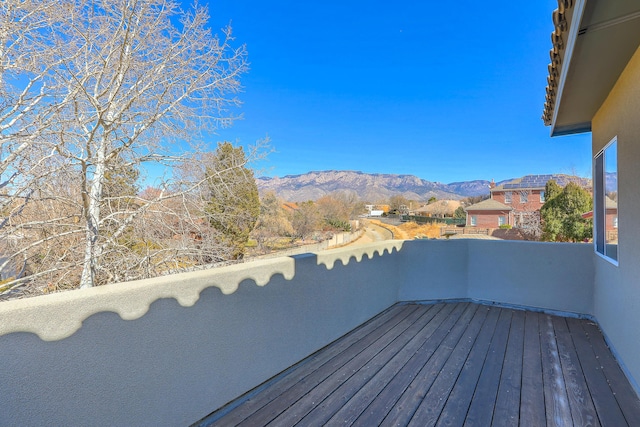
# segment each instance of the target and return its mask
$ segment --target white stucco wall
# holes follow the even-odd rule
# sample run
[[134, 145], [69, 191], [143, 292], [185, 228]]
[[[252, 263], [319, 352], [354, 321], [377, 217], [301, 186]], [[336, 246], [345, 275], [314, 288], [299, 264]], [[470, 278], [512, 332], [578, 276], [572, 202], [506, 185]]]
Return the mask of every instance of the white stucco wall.
[[556, 243], [513, 241], [473, 241], [469, 241], [469, 297], [473, 299], [580, 314], [593, 315], [593, 274], [592, 245], [581, 243]]
[[399, 289], [399, 300], [404, 301], [440, 299], [468, 299], [572, 313], [593, 315], [593, 281], [594, 271], [591, 244], [565, 244], [534, 242], [461, 239], [435, 241], [429, 240], [406, 242], [403, 247], [401, 260], [404, 277]]
[[640, 208], [640, 116], [640, 48], [634, 55], [609, 95], [592, 121], [593, 154], [599, 152], [613, 137], [617, 137], [618, 159], [618, 212], [619, 224], [618, 267], [599, 257], [595, 257], [595, 315], [619, 359], [637, 388], [640, 381], [640, 227], [638, 216]]
[[468, 241], [463, 239], [457, 240], [426, 240], [405, 241], [400, 259], [402, 276], [399, 282], [398, 301], [412, 301], [467, 298], [468, 280]]
[[[144, 281], [16, 301], [0, 303], [0, 322], [14, 318], [13, 329], [34, 331], [53, 341], [44, 341], [31, 332], [0, 333], [0, 426], [52, 425], [65, 426], [108, 425], [135, 426], [185, 426], [194, 422], [321, 348], [395, 303], [397, 295], [397, 253], [380, 256], [386, 245], [377, 244], [373, 253], [370, 248], [327, 251], [318, 256], [310, 254], [169, 277], [154, 281]], [[65, 321], [84, 307], [98, 310], [81, 324]], [[193, 306], [182, 307], [172, 295], [188, 305], [194, 288], [201, 293]], [[153, 294], [165, 295], [160, 300], [153, 296], [141, 306], [135, 302]], [[253, 279], [241, 280], [258, 276], [265, 286], [257, 287]], [[120, 311], [128, 320], [103, 309]]]

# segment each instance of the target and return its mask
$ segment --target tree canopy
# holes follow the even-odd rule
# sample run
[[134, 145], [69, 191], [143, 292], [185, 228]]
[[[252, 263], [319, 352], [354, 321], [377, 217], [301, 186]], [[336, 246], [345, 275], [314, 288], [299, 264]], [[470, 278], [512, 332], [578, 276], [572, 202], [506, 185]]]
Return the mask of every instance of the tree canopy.
[[[203, 220], [203, 205], [199, 188], [205, 184], [201, 175], [190, 182], [174, 180], [177, 165], [196, 163], [208, 150], [202, 133], [233, 123], [241, 77], [247, 70], [246, 51], [242, 45], [236, 47], [229, 27], [218, 36], [210, 31], [208, 9], [197, 5], [183, 10], [184, 4], [175, 0], [147, 0], [39, 1], [3, 0], [0, 5], [0, 187], [3, 192], [0, 203], [4, 218], [0, 223], [0, 275], [6, 279], [0, 293], [28, 283], [39, 289], [83, 287], [153, 276], [177, 267], [192, 265], [222, 252]], [[171, 178], [161, 180], [154, 191], [137, 194], [140, 174], [147, 164], [154, 164]]]
[[569, 183], [563, 188], [559, 187], [555, 181], [551, 180], [547, 184], [545, 190], [545, 202], [540, 211], [542, 222], [542, 239], [548, 241], [567, 241], [576, 242], [591, 238], [593, 234], [592, 220], [583, 218], [583, 214], [592, 210], [593, 203], [590, 193], [574, 183]]
[[220, 233], [220, 237], [231, 249], [231, 259], [240, 259], [244, 256], [245, 246], [260, 214], [260, 201], [256, 182], [252, 171], [246, 167], [246, 158], [242, 147], [235, 147], [229, 142], [219, 143], [217, 149], [207, 166], [206, 173], [210, 194], [210, 199], [205, 209], [212, 227]]
[[252, 235], [256, 240], [259, 248], [264, 250], [266, 245], [283, 237], [287, 237], [291, 238], [295, 233], [289, 218], [283, 206], [284, 202], [278, 198], [274, 192], [270, 191], [262, 195], [260, 202], [260, 214]]

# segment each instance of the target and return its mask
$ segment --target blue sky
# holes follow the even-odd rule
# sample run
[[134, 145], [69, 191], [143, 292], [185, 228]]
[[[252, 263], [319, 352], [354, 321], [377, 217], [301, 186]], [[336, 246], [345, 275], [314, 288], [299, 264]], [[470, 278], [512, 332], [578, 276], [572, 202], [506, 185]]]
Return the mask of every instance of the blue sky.
[[372, 173], [413, 174], [425, 179], [445, 183], [477, 179], [501, 180], [529, 174], [572, 173], [587, 177], [591, 174], [590, 135], [551, 138], [540, 117], [544, 99], [552, 27], [551, 14], [558, 3], [554, 0], [525, 2], [489, 1], [434, 2], [430, 1], [322, 0], [292, 1], [210, 0], [209, 7], [214, 29], [231, 22], [237, 42], [246, 44], [252, 69], [243, 77], [242, 109], [244, 118], [228, 129], [219, 130], [216, 138], [248, 144], [269, 135], [273, 151], [266, 160], [254, 165], [261, 175], [282, 176], [317, 170], [356, 170]]

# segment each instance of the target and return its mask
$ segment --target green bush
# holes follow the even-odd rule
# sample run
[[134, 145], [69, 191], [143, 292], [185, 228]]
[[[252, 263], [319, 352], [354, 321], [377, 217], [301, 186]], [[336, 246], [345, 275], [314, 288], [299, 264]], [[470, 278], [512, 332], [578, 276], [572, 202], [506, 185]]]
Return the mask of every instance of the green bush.
[[340, 219], [327, 218], [329, 219], [325, 219], [325, 223], [334, 229], [343, 231], [347, 232], [351, 231], [351, 225], [349, 221], [339, 220]]
[[504, 224], [499, 226], [500, 229], [511, 229], [512, 227], [512, 226], [508, 224]]

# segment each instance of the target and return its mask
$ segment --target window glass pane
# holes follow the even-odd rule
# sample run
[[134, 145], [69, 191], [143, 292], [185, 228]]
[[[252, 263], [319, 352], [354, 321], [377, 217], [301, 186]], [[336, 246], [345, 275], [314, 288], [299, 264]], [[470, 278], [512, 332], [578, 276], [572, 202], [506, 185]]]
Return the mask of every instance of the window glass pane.
[[594, 184], [594, 205], [593, 210], [594, 214], [594, 240], [596, 252], [604, 255], [604, 247], [605, 243], [604, 232], [604, 228], [599, 222], [602, 216], [599, 212], [604, 212], [604, 199], [602, 196], [604, 193], [604, 152], [600, 152], [596, 157], [594, 163], [594, 176], [593, 180]]
[[609, 259], [616, 261], [618, 260], [618, 215], [617, 166], [617, 141], [615, 138], [594, 158], [594, 239], [596, 251]]
[[617, 168], [617, 142], [613, 142], [606, 148], [604, 153], [605, 171], [604, 179], [605, 195], [605, 255], [617, 261], [618, 232], [616, 227], [618, 213]]

